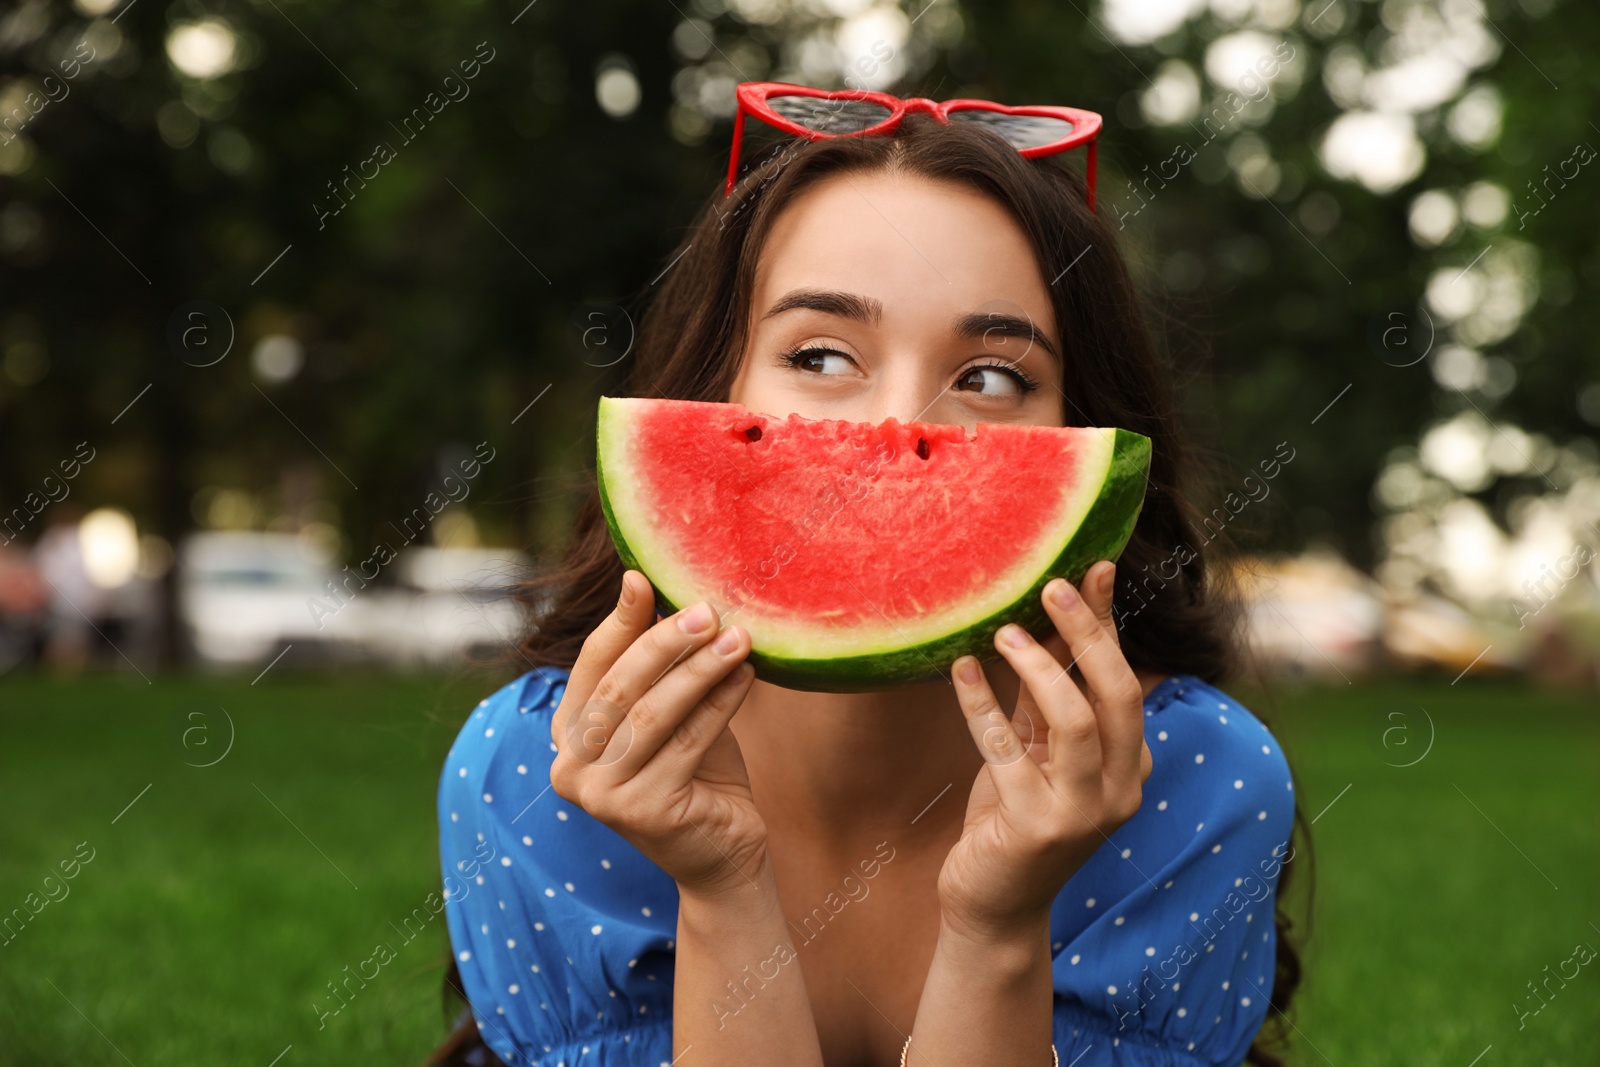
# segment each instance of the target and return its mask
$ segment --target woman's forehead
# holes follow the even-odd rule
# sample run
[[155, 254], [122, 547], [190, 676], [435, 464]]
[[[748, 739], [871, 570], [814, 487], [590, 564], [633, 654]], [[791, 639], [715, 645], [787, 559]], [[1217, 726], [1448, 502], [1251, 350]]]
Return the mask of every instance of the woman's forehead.
[[964, 185], [881, 171], [833, 175], [798, 195], [776, 218], [760, 253], [755, 276], [753, 319], [762, 319], [779, 300], [800, 289], [853, 294], [881, 309], [884, 326], [936, 312], [943, 319], [999, 308], [1034, 322], [1042, 333], [1054, 336], [1054, 317], [1048, 289], [1025, 231], [1000, 203]]

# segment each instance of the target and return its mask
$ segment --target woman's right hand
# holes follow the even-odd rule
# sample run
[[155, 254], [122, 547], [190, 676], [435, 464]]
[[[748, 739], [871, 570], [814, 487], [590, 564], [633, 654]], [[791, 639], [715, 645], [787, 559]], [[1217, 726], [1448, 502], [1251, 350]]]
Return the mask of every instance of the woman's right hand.
[[643, 573], [627, 570], [616, 608], [586, 639], [552, 720], [552, 738], [558, 750], [550, 771], [554, 790], [618, 833], [673, 878], [682, 892], [710, 895], [751, 882], [767, 870], [767, 828], [755, 806], [743, 757], [728, 724], [751, 687], [755, 670], [744, 661], [750, 649], [748, 632], [731, 624], [719, 633], [717, 613], [707, 603], [695, 604], [656, 623], [652, 588]]

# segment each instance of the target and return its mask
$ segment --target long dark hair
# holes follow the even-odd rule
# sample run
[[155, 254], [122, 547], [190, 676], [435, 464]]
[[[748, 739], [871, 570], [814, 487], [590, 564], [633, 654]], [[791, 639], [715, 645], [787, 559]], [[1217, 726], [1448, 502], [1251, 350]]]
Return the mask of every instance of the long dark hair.
[[[1185, 434], [1176, 405], [1173, 367], [1157, 353], [1131, 278], [1109, 228], [1088, 208], [1082, 181], [1067, 167], [1026, 160], [995, 134], [971, 124], [941, 125], [925, 115], [913, 115], [891, 136], [778, 142], [755, 154], [730, 197], [718, 190], [687, 231], [639, 325], [635, 357], [618, 395], [726, 402], [743, 349], [757, 259], [773, 223], [794, 198], [824, 178], [844, 173], [882, 171], [959, 184], [986, 194], [1009, 210], [1029, 240], [1049, 289], [1062, 344], [1063, 418], [1067, 425], [1116, 426], [1146, 435], [1153, 443], [1149, 483], [1135, 531], [1119, 560], [1116, 597], [1121, 646], [1132, 668], [1164, 674], [1192, 674], [1218, 685], [1240, 671], [1237, 598], [1215, 555], [1192, 499], [1209, 477]], [[529, 580], [518, 593], [533, 614], [516, 660], [522, 666], [572, 666], [586, 637], [613, 608], [624, 567], [609, 538], [593, 473], [589, 474], [567, 554], [557, 566]], [[1281, 874], [1276, 973], [1272, 1004], [1280, 1020], [1300, 979], [1300, 965], [1281, 898], [1291, 864]], [[1267, 1067], [1281, 1063], [1258, 1037], [1249, 1061]], [[446, 993], [460, 988], [453, 964]], [[436, 1057], [431, 1063], [470, 1062]]]

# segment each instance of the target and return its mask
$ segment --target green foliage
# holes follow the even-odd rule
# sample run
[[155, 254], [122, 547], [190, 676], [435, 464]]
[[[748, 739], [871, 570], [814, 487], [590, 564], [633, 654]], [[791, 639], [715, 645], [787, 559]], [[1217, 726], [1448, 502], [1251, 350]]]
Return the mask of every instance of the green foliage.
[[[7, 264], [0, 312], [0, 498], [8, 508], [81, 439], [108, 456], [85, 472], [78, 499], [134, 511], [141, 527], [175, 539], [205, 516], [203, 490], [248, 490], [266, 515], [334, 521], [349, 553], [382, 537], [460, 452], [486, 440], [510, 457], [489, 472], [472, 513], [491, 541], [548, 549], [567, 527], [576, 467], [588, 461], [592, 400], [624, 368], [584, 347], [585, 309], [621, 305], [636, 317], [693, 207], [715, 188], [729, 127], [721, 100], [736, 77], [795, 76], [801, 40], [838, 20], [796, 6], [655, 3], [552, 4], [398, 1], [369, 6], [233, 0], [122, 7], [92, 20], [68, 5], [29, 5], [6, 31], [0, 89], [9, 108], [85, 41], [96, 51], [14, 144], [0, 147], [0, 255]], [[1566, 440], [1591, 434], [1600, 415], [1600, 356], [1591, 320], [1600, 282], [1600, 169], [1586, 168], [1523, 228], [1532, 183], [1584, 141], [1600, 144], [1585, 107], [1596, 95], [1596, 66], [1583, 60], [1600, 38], [1594, 6], [1530, 0], [1490, 5], [1488, 40], [1499, 52], [1468, 85], [1492, 85], [1503, 100], [1503, 134], [1480, 150], [1445, 134], [1449, 103], [1416, 116], [1428, 154], [1421, 173], [1388, 193], [1328, 176], [1317, 143], [1341, 111], [1324, 76], [1331, 55], [1378, 64], [1397, 26], [1436, 5], [1352, 0], [1266, 6], [1290, 16], [1280, 35], [1301, 63], [1297, 89], [1276, 88], [1266, 117], [1240, 119], [1209, 140], [1203, 122], [1152, 126], [1139, 101], [1167, 63], [1200, 69], [1215, 38], [1246, 23], [1204, 11], [1148, 45], [1115, 44], [1100, 7], [1030, 0], [912, 2], [898, 90], [1063, 103], [1101, 110], [1102, 209], [1121, 226], [1134, 271], [1148, 292], [1186, 401], [1228, 472], [1242, 472], [1287, 439], [1303, 457], [1285, 474], [1276, 521], [1258, 530], [1264, 546], [1329, 542], [1364, 564], [1375, 558], [1372, 482], [1392, 451], [1464, 408]], [[1441, 387], [1426, 362], [1400, 367], [1384, 331], [1399, 321], [1416, 351], [1432, 335], [1422, 298], [1439, 269], [1467, 269], [1485, 248], [1516, 239], [1536, 251], [1536, 301], [1510, 336], [1481, 347], [1515, 375], [1515, 387], [1496, 395]], [[1493, 181], [1512, 194], [1515, 211], [1494, 228], [1460, 227], [1439, 249], [1421, 249], [1407, 232], [1408, 205], [1422, 191]], [[235, 36], [235, 69], [206, 80], [179, 73], [168, 56], [169, 34], [182, 23], [225, 19]], [[235, 333], [231, 353], [213, 366], [190, 366], [168, 339], [179, 309], [192, 301], [210, 301]], [[304, 369], [275, 383], [251, 369], [252, 353], [264, 336], [287, 335], [304, 348]], [[611, 118], [597, 105], [595, 73], [606, 66], [630, 68], [642, 90], [637, 110]], [[1196, 157], [1151, 197], [1132, 191], [1185, 144]], [[482, 49], [493, 51], [465, 88], [428, 118], [435, 95]], [[1270, 197], [1246, 185], [1251, 153], [1271, 161]], [[215, 351], [231, 328], [215, 313], [204, 320]], [[864, 72], [841, 51], [832, 82]]]

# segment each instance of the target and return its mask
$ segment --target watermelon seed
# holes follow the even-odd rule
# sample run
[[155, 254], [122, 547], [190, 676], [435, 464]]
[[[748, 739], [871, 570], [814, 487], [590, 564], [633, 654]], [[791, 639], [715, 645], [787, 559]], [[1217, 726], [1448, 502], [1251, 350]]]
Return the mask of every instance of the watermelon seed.
[[762, 429], [758, 426], [752, 426], [745, 431], [745, 436], [751, 441], [757, 441], [761, 439], [762, 435]]
[[928, 443], [925, 438], [919, 438], [916, 448], [916, 452], [919, 457], [925, 460], [929, 458], [930, 451]]

